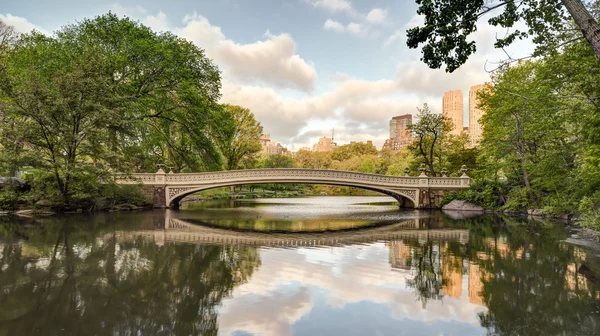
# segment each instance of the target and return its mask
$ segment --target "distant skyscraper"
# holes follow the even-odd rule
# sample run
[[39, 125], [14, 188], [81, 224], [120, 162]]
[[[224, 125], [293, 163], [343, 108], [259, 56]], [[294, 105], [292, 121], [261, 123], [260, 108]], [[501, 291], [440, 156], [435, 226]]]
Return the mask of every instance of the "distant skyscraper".
[[409, 127], [412, 123], [412, 114], [406, 114], [404, 115], [396, 116], [391, 119], [389, 123], [389, 139], [386, 140], [383, 148], [389, 148], [395, 151], [399, 150], [403, 147], [409, 145], [412, 141], [411, 131], [410, 133]]
[[288, 150], [279, 143], [276, 143], [272, 142], [270, 138], [270, 134], [262, 134], [260, 138], [261, 148], [262, 148], [262, 152], [270, 154], [281, 154], [288, 151]]
[[483, 90], [491, 84], [486, 83], [486, 84], [475, 85], [470, 88], [469, 95], [469, 135], [470, 145], [473, 147], [478, 145], [481, 140], [482, 136], [482, 128], [479, 122], [484, 113], [478, 106], [480, 102], [478, 97], [478, 93]]
[[334, 141], [333, 143], [333, 138], [321, 137], [323, 138], [320, 138], [318, 143], [313, 145], [313, 151], [316, 152], [326, 152], [333, 151], [333, 149], [338, 146], [337, 145]]
[[389, 123], [389, 139], [406, 139], [410, 138], [410, 132], [408, 128], [412, 123], [412, 114], [404, 114], [406, 115], [396, 116], [391, 119]]
[[463, 99], [463, 95], [461, 90], [456, 90], [452, 91], [444, 92], [443, 98], [442, 115], [450, 119], [453, 125], [452, 131], [449, 133], [455, 135], [460, 135], [463, 130], [463, 118], [464, 110]]

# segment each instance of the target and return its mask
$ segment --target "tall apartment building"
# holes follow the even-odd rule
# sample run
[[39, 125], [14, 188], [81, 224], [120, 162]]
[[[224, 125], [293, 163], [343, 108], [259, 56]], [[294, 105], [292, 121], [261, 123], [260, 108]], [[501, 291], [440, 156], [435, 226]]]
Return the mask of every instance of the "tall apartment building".
[[463, 95], [461, 90], [456, 90], [450, 91], [444, 93], [443, 97], [442, 114], [451, 120], [453, 125], [453, 129], [451, 130], [450, 134], [456, 135], [460, 135], [463, 130], [463, 119], [464, 110], [463, 99]]
[[408, 128], [412, 123], [412, 114], [404, 114], [406, 115], [396, 116], [391, 119], [389, 123], [389, 139], [406, 139], [410, 138], [410, 131]]
[[389, 138], [385, 142], [383, 148], [389, 148], [393, 150], [393, 151], [397, 151], [410, 144], [413, 141], [409, 127], [412, 123], [412, 114], [404, 114], [406, 115], [396, 116], [391, 119], [389, 123]]
[[272, 154], [281, 154], [288, 151], [288, 150], [279, 143], [272, 142], [270, 138], [270, 134], [262, 134], [260, 138], [260, 142], [262, 150], [261, 151], [265, 153]]
[[470, 87], [469, 94], [469, 133], [470, 146], [474, 147], [478, 145], [481, 140], [482, 136], [482, 128], [479, 122], [484, 113], [481, 109], [478, 108], [480, 102], [478, 97], [478, 93], [483, 90], [491, 84], [487, 83]]
[[333, 138], [321, 137], [323, 138], [320, 138], [318, 143], [313, 145], [313, 151], [316, 152], [326, 152], [333, 151], [333, 149], [338, 146], [337, 145], [334, 141], [333, 143]]

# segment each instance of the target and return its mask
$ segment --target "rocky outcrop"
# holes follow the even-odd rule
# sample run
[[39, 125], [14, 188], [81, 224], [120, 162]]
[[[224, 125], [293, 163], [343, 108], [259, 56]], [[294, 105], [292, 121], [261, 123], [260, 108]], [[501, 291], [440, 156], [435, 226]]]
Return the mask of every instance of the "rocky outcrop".
[[448, 211], [470, 211], [483, 213], [484, 212], [484, 208], [478, 205], [462, 200], [454, 200], [449, 203], [443, 206], [441, 210]]

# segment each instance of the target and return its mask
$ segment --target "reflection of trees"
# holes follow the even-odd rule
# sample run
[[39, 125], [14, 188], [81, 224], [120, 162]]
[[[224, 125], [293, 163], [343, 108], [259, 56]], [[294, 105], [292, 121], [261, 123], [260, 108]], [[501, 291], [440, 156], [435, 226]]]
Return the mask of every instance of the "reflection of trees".
[[104, 235], [105, 239], [99, 239], [98, 231], [82, 230], [68, 224], [50, 223], [41, 227], [37, 226], [18, 234], [27, 236], [29, 241], [18, 243], [10, 241], [10, 236], [0, 234], [5, 242], [0, 257], [0, 335], [16, 335], [33, 333], [43, 328], [43, 334], [177, 334], [188, 335], [193, 334], [214, 335], [218, 329], [215, 309], [237, 284], [246, 282], [260, 263], [258, 251], [254, 248], [239, 248], [227, 246], [187, 245], [165, 245], [160, 247], [141, 239], [120, 243], [115, 236]]
[[441, 262], [439, 254], [439, 245], [436, 244], [434, 250], [434, 243], [429, 241], [424, 245], [413, 247], [413, 255], [411, 259], [411, 265], [415, 270], [415, 276], [411, 279], [407, 280], [407, 285], [414, 288], [418, 298], [422, 303], [425, 309], [427, 301], [431, 299], [438, 300], [442, 298], [442, 281]]
[[585, 335], [600, 334], [600, 316], [594, 312], [600, 311], [600, 285], [586, 279], [576, 271], [584, 264], [598, 271], [598, 262], [587, 258], [587, 254], [572, 245], [561, 243], [565, 236], [563, 224], [552, 224], [491, 216], [483, 216], [478, 218], [448, 223], [452, 225], [470, 228], [470, 239], [467, 257], [479, 267], [482, 287], [481, 297], [488, 310], [480, 315], [481, 324], [488, 329], [490, 335]]

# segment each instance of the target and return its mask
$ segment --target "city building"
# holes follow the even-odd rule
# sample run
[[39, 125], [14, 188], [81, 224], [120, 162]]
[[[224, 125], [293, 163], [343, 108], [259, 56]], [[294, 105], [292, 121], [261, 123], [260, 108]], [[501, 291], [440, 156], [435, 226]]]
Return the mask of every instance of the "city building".
[[463, 277], [462, 272], [462, 258], [451, 253], [448, 249], [448, 245], [447, 241], [443, 247], [442, 245], [442, 287], [444, 295], [447, 295], [451, 297], [459, 298], [462, 294], [462, 282]]
[[407, 146], [411, 144], [413, 140], [409, 127], [412, 123], [412, 114], [404, 114], [406, 115], [396, 116], [391, 119], [389, 123], [389, 139], [385, 140], [383, 148], [388, 148], [394, 151], [398, 151]]
[[463, 119], [464, 110], [463, 99], [463, 95], [461, 90], [456, 90], [450, 91], [444, 93], [443, 97], [442, 112], [443, 116], [444, 116], [451, 120], [453, 127], [450, 133], [457, 136], [461, 134], [463, 130]]
[[410, 259], [411, 255], [410, 250], [410, 246], [406, 244], [401, 240], [399, 241], [391, 241], [389, 244], [389, 262], [391, 266], [392, 270], [410, 270]]
[[313, 145], [313, 149], [311, 149], [315, 152], [327, 152], [332, 151], [337, 147], [337, 143], [333, 142], [333, 138], [321, 137], [323, 138], [320, 138], [318, 143]]
[[479, 107], [480, 102], [478, 96], [479, 92], [486, 89], [490, 84], [488, 83], [477, 85], [470, 87], [469, 94], [469, 132], [468, 130], [469, 138], [469, 144], [472, 148], [476, 146], [480, 143], [482, 136], [482, 128], [480, 122], [479, 122], [484, 113]]
[[412, 114], [404, 114], [406, 115], [396, 116], [391, 119], [389, 123], [389, 139], [409, 139], [411, 136], [410, 132], [409, 127], [412, 123]]
[[262, 134], [260, 138], [261, 150], [261, 152], [271, 154], [282, 154], [286, 152], [288, 150], [279, 143], [272, 142], [270, 138], [270, 134]]

